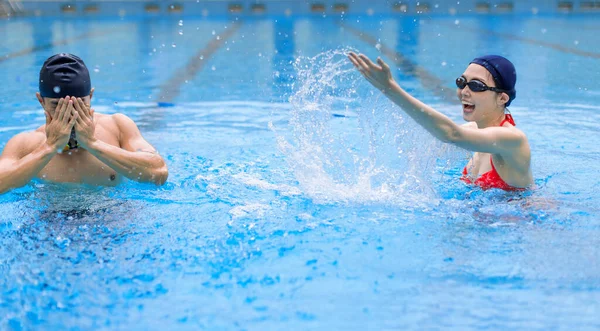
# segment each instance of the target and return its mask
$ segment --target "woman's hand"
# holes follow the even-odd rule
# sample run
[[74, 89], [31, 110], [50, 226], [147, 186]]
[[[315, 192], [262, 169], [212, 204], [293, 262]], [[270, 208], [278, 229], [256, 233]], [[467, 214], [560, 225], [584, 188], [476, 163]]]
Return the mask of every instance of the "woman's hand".
[[358, 55], [350, 51], [348, 58], [364, 77], [375, 87], [385, 93], [389, 90], [394, 80], [391, 73], [390, 68], [380, 57], [377, 60], [378, 65], [372, 62], [369, 58], [362, 54]]

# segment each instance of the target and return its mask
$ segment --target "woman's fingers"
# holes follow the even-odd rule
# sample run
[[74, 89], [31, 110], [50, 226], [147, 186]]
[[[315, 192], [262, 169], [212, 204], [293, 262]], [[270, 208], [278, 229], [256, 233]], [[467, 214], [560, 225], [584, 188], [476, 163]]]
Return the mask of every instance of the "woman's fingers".
[[361, 69], [365, 71], [370, 69], [366, 62], [365, 64], [364, 58], [363, 60], [364, 55], [361, 54], [356, 58], [358, 63], [359, 63]]
[[379, 69], [368, 57], [362, 54], [359, 55], [359, 56], [362, 61], [370, 68], [375, 68]]
[[390, 71], [390, 67], [379, 57], [377, 59], [377, 63], [381, 66], [384, 71], [388, 72]]
[[355, 56], [357, 56], [353, 53], [350, 53], [348, 56], [349, 59], [354, 66], [358, 68], [358, 66], [359, 66], [357, 61], [355, 60]]

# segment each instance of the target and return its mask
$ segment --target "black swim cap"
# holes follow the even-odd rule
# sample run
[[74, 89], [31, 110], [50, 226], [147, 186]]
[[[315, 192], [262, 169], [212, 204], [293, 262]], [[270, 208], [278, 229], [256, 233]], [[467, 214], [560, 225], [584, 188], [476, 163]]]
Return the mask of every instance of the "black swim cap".
[[42, 97], [57, 98], [61, 98], [67, 96], [83, 97], [89, 95], [91, 90], [91, 84], [89, 72], [83, 61], [78, 57], [74, 55], [66, 53], [61, 53], [52, 56], [45, 61], [40, 71], [39, 84], [39, 90]]
[[506, 104], [507, 108], [516, 97], [515, 83], [517, 79], [516, 70], [513, 64], [507, 59], [498, 55], [488, 55], [476, 58], [471, 62], [482, 66], [488, 70], [492, 76], [496, 85], [496, 87], [507, 91], [506, 93], [509, 95], [509, 100]]

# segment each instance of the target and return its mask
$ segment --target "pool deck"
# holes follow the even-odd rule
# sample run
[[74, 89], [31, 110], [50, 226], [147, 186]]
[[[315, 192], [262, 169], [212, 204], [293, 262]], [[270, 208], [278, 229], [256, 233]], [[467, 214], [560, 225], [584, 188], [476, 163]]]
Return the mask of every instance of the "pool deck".
[[396, 0], [374, 1], [348, 0], [193, 0], [171, 0], [167, 1], [147, 0], [105, 0], [87, 1], [73, 0], [69, 1], [45, 0], [1, 0], [0, 5], [0, 17], [20, 16], [82, 16], [88, 17], [109, 16], [161, 16], [165, 15], [180, 16], [228, 16], [245, 17], [319, 15], [364, 15], [368, 16], [379, 15], [401, 16], [406, 15], [451, 15], [474, 14], [482, 15], [533, 14], [600, 14], [600, 1], [582, 1], [538, 0], [532, 1], [490, 0], [486, 1], [476, 0], [446, 1], [400, 1]]

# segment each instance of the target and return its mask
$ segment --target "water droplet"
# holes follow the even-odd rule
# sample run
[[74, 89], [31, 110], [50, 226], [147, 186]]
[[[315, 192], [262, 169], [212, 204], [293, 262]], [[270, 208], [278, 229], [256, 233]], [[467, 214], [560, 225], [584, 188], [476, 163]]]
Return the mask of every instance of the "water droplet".
[[99, 72], [101, 71], [97, 68], [94, 68], [94, 72], [98, 73]]
[[576, 39], [574, 42], [575, 45], [578, 45], [579, 43], [578, 39], [577, 41]]
[[216, 34], [215, 30], [212, 30], [212, 35], [215, 35]]
[[220, 36], [217, 36], [216, 39], [219, 40], [220, 40]]
[[179, 20], [179, 21], [178, 25], [181, 26], [183, 26], [183, 20]]
[[53, 89], [54, 92], [58, 94], [59, 92], [60, 94], [61, 88], [59, 86], [55, 86]]
[[176, 44], [174, 43], [172, 43], [172, 47], [175, 48], [176, 46]]
[[213, 65], [211, 68], [212, 71], [215, 71], [216, 69], [215, 65], [214, 67]]
[[200, 60], [203, 60], [204, 58], [204, 56], [202, 54], [200, 57]]
[[183, 35], [183, 30], [179, 30], [178, 34], [179, 32], [179, 35]]
[[460, 21], [459, 20], [455, 20], [454, 24], [455, 22], [455, 25], [459, 25], [460, 23]]
[[447, 64], [448, 63], [444, 61], [440, 64], [443, 66], [446, 66]]
[[547, 31], [546, 27], [545, 29], [544, 27], [542, 30], [541, 28], [541, 33], [545, 34]]
[[377, 43], [375, 46], [376, 49], [380, 51], [382, 46], [380, 43]]

